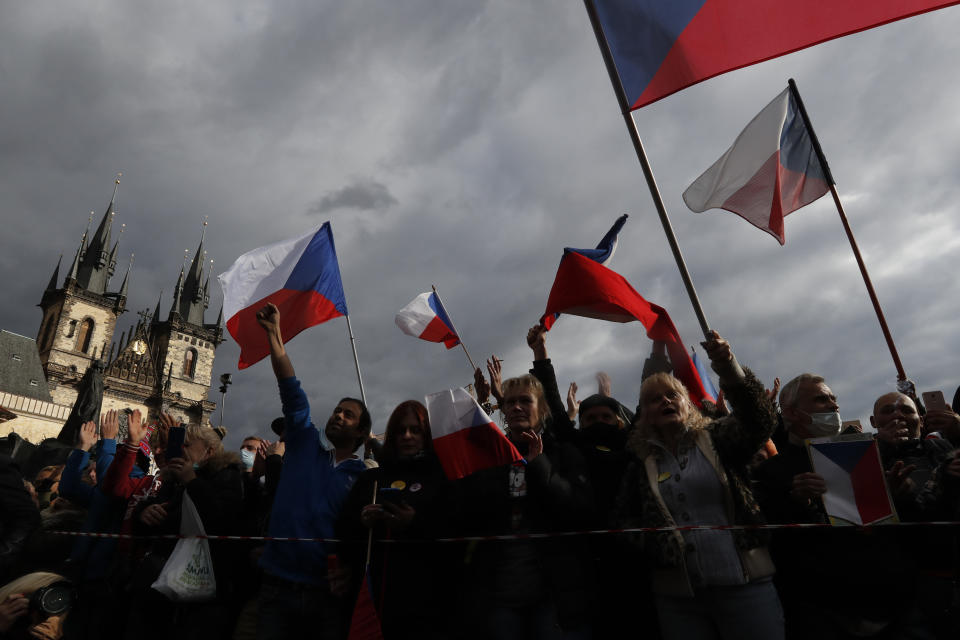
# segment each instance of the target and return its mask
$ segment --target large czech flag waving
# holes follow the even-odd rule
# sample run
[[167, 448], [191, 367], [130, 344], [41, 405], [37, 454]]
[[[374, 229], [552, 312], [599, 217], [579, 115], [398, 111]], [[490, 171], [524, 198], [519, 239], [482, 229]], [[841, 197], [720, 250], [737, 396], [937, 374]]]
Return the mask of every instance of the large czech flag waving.
[[224, 313], [227, 329], [241, 348], [238, 367], [243, 370], [270, 354], [266, 333], [257, 323], [256, 312], [270, 301], [280, 309], [282, 338], [285, 344], [306, 328], [348, 313], [330, 223], [326, 222], [319, 229], [295, 238], [252, 250], [238, 258], [228, 271], [218, 276], [224, 295]]

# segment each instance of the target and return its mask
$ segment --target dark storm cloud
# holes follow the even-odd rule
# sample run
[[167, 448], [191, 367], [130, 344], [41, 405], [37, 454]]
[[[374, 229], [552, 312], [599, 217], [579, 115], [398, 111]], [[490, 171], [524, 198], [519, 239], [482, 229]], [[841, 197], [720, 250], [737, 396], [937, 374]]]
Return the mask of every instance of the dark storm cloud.
[[309, 214], [323, 214], [336, 209], [351, 209], [364, 211], [385, 209], [399, 203], [385, 185], [374, 180], [357, 181], [325, 195], [307, 210]]
[[[106, 0], [78, 5], [12, 4], [0, 22], [0, 73], [4, 79], [4, 117], [0, 119], [0, 201], [3, 229], [0, 269], [5, 276], [0, 327], [33, 336], [40, 322], [37, 304], [59, 254], [71, 259], [91, 209], [102, 216], [116, 171], [123, 171], [116, 224], [127, 223], [120, 254], [136, 253], [128, 308], [153, 308], [162, 288], [164, 316], [186, 248], [193, 257], [204, 216], [209, 216], [206, 245], [218, 273], [249, 249], [305, 232], [320, 213], [331, 219], [366, 389], [378, 431], [397, 402], [471, 380], [464, 354], [409, 338], [392, 326], [395, 311], [435, 283], [475, 360], [498, 353], [512, 376], [530, 368], [524, 335], [543, 310], [563, 246], [591, 246], [621, 213], [631, 213], [612, 266], [650, 300], [667, 308], [688, 344], [699, 342], [699, 329], [665, 242], [582, 6], [547, 2], [466, 1], [235, 3], [140, 5]], [[952, 321], [960, 312], [951, 280], [958, 251], [956, 214], [959, 123], [952, 112], [959, 11], [949, 9], [859, 34], [707, 81], [634, 114], [710, 324], [730, 339], [740, 358], [769, 383], [809, 369], [825, 374], [840, 396], [844, 417], [865, 418], [876, 395], [893, 384], [892, 365], [832, 205], [826, 198], [788, 217], [785, 248], [729, 213], [691, 214], [679, 197], [688, 184], [719, 156], [754, 115], [795, 76], [827, 154], [908, 372], [924, 387], [951, 391], [959, 342]], [[649, 342], [640, 327], [564, 317], [549, 334], [549, 348], [563, 385], [574, 379], [588, 391], [599, 368], [612, 373], [615, 395], [632, 405]], [[345, 323], [339, 319], [300, 334], [289, 348], [322, 425], [332, 399], [358, 392]], [[265, 429], [278, 410], [271, 370], [265, 362], [237, 374], [237, 348], [229, 339], [219, 348], [214, 373], [236, 372], [224, 415], [232, 440]], [[212, 321], [221, 302], [216, 291], [206, 320]], [[118, 335], [136, 319], [132, 312], [121, 318]], [[356, 215], [388, 208], [390, 215]]]

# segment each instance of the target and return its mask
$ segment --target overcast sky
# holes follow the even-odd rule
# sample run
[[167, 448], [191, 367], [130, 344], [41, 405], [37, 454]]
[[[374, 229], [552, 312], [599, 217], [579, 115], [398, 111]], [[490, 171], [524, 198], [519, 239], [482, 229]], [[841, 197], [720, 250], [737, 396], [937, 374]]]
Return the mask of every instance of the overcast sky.
[[[582, 2], [532, 1], [209, 2], [5, 3], [0, 11], [0, 206], [2, 211], [0, 328], [35, 337], [41, 317], [36, 305], [61, 252], [70, 261], [92, 209], [101, 217], [112, 192], [113, 175], [123, 171], [114, 230], [125, 224], [115, 289], [130, 253], [136, 254], [127, 307], [116, 335], [136, 321], [135, 311], [154, 306], [161, 288], [165, 315], [184, 252], [197, 246], [204, 216], [210, 216], [206, 246], [219, 274], [246, 250], [303, 233], [331, 220], [375, 431], [381, 431], [392, 407], [404, 400], [471, 381], [464, 352], [406, 337], [393, 325], [395, 311], [435, 283], [475, 360], [498, 353], [509, 376], [526, 372], [531, 357], [524, 333], [542, 314], [563, 246], [592, 247], [621, 213], [631, 214], [611, 265], [648, 299], [667, 308], [688, 345], [703, 339], [640, 171]], [[868, 420], [874, 398], [895, 386], [896, 373], [834, 207], [826, 197], [786, 219], [786, 246], [727, 212], [690, 213], [679, 197], [688, 184], [721, 155], [750, 119], [795, 77], [822, 143], [907, 372], [921, 390], [942, 389], [949, 400], [960, 381], [957, 290], [960, 121], [956, 116], [960, 10], [952, 8], [902, 21], [714, 78], [638, 111], [635, 117], [709, 323], [768, 384], [807, 371], [822, 373], [839, 397], [843, 418]], [[547, 337], [561, 385], [576, 379], [584, 396], [594, 391], [597, 369], [611, 373], [615, 397], [633, 407], [650, 343], [639, 323], [620, 325], [564, 316]], [[338, 397], [358, 394], [345, 320], [341, 318], [303, 332], [288, 347], [321, 426]], [[231, 447], [248, 433], [263, 433], [280, 408], [268, 360], [237, 374], [238, 347], [228, 339], [217, 352], [215, 375], [234, 373], [225, 411]], [[213, 293], [206, 321], [216, 319], [220, 290]]]

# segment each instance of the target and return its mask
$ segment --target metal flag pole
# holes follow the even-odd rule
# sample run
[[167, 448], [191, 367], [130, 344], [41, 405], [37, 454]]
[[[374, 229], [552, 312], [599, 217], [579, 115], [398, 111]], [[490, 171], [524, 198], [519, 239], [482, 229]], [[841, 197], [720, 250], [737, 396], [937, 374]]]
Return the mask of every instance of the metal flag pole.
[[602, 29], [593, 0], [584, 0], [587, 11], [592, 25], [626, 125], [628, 130], [666, 236], [690, 300], [704, 336], [708, 337], [710, 329], [677, 241], [662, 198], [660, 193], [635, 122], [617, 73], [606, 37]]
[[458, 337], [460, 344], [471, 366], [471, 375], [473, 375], [477, 368], [464, 343], [459, 333], [453, 324], [452, 318], [442, 301], [435, 285], [432, 285], [432, 291], [439, 301], [442, 308], [446, 311], [447, 319], [449, 319], [451, 324], [451, 328]]
[[907, 378], [870, 278], [843, 208], [833, 177], [822, 149], [811, 123], [795, 82], [791, 77], [788, 82], [791, 93], [797, 104], [800, 114], [809, 133], [811, 141], [825, 175], [836, 207], [862, 276], [896, 369], [898, 381], [906, 381]]
[[358, 382], [360, 389], [361, 399], [365, 405], [367, 404], [364, 389], [359, 363], [358, 356], [355, 343], [355, 339], [350, 321], [349, 314], [344, 314], [347, 324], [349, 337], [352, 349]]

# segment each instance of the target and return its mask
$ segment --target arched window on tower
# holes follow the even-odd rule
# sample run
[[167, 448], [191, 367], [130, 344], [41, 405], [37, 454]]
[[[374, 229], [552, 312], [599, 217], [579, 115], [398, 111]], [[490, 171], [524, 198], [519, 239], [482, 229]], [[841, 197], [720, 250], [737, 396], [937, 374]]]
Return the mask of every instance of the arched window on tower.
[[93, 333], [94, 323], [92, 319], [88, 318], [81, 323], [77, 333], [76, 344], [75, 349], [86, 354], [89, 349]]
[[197, 350], [190, 348], [185, 352], [182, 372], [185, 377], [193, 378], [195, 373], [197, 356]]

